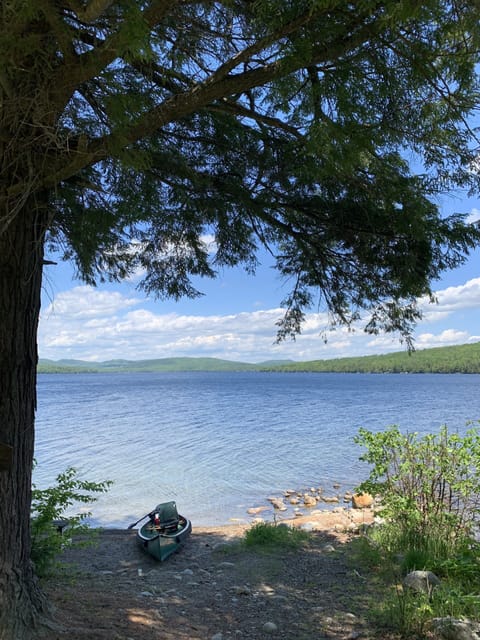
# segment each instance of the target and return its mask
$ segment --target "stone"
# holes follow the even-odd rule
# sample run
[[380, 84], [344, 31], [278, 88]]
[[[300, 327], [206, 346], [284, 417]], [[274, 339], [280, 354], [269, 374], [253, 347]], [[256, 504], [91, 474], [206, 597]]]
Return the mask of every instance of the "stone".
[[265, 584], [261, 585], [259, 589], [262, 594], [268, 596], [270, 596], [274, 594], [275, 593], [275, 589], [268, 585]]
[[275, 594], [271, 596], [271, 600], [273, 601], [280, 602], [288, 602], [288, 597], [284, 595], [280, 594]]
[[275, 633], [278, 629], [277, 625], [273, 622], [269, 622], [271, 621], [267, 622], [263, 625], [263, 631], [267, 632], [268, 633]]
[[288, 510], [283, 501], [283, 498], [275, 497], [269, 497], [268, 499], [276, 510], [283, 511]]
[[480, 640], [480, 623], [466, 619], [462, 620], [456, 619], [452, 617], [446, 617], [444, 618], [434, 618], [432, 621], [432, 626], [438, 636], [444, 640]]
[[305, 493], [303, 500], [304, 505], [307, 507], [312, 507], [316, 505], [318, 503], [317, 502], [316, 498], [310, 495], [306, 494]]
[[220, 631], [219, 633], [215, 633], [211, 638], [210, 640], [223, 640], [223, 635]]
[[339, 501], [339, 500], [338, 496], [323, 496], [322, 499], [325, 503], [338, 503]]
[[262, 506], [258, 507], [254, 507], [247, 509], [247, 513], [250, 515], [257, 515], [262, 512], [269, 509], [269, 507], [265, 506]]
[[373, 505], [374, 499], [370, 494], [366, 493], [360, 494], [354, 494], [352, 497], [352, 507], [356, 509], [363, 509], [371, 507]]
[[429, 571], [424, 571], [416, 570], [411, 572], [404, 578], [403, 585], [406, 587], [418, 592], [426, 593], [430, 594], [434, 588], [440, 584], [440, 579], [433, 573]]
[[251, 595], [252, 591], [250, 587], [246, 585], [232, 585], [231, 590], [237, 595]]
[[289, 499], [289, 503], [292, 505], [296, 505], [299, 504], [300, 501], [298, 497], [292, 497]]

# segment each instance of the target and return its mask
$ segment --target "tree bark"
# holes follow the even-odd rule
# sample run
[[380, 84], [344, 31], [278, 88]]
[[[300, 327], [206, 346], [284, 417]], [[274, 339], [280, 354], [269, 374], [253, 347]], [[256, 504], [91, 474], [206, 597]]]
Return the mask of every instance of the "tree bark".
[[[37, 331], [40, 308], [44, 236], [47, 220], [46, 207], [37, 194], [13, 219], [5, 233], [0, 236], [0, 441], [11, 447], [11, 468], [0, 472], [0, 640], [20, 640], [31, 637], [41, 614], [48, 609], [36, 579], [30, 558], [30, 534], [31, 472], [34, 450], [34, 422], [36, 403]], [[9, 211], [0, 211], [0, 218], [7, 218]]]

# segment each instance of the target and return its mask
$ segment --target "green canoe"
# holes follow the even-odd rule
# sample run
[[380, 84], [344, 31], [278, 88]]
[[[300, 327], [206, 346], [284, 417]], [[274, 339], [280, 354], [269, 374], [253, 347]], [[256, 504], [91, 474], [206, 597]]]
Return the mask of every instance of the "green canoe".
[[158, 560], [163, 561], [182, 547], [192, 530], [192, 526], [190, 520], [178, 514], [175, 502], [171, 501], [157, 505], [153, 511], [148, 514], [148, 520], [137, 532], [137, 539], [140, 545], [151, 555]]

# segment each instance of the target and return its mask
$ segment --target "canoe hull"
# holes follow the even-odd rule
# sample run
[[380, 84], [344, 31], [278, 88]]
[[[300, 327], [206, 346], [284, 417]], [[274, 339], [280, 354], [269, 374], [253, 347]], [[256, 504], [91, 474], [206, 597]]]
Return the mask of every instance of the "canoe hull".
[[137, 538], [138, 542], [144, 550], [158, 560], [163, 561], [181, 548], [192, 531], [192, 526], [190, 520], [182, 516], [179, 516], [179, 521], [175, 530], [164, 531], [155, 529], [150, 522], [142, 526], [137, 532]]

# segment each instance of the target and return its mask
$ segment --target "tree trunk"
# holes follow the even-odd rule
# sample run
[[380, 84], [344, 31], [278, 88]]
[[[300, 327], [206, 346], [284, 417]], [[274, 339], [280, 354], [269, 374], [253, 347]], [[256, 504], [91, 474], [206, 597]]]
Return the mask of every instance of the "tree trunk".
[[[47, 222], [47, 212], [37, 196], [12, 220], [6, 232], [0, 236], [0, 442], [10, 447], [11, 455], [7, 469], [0, 471], [0, 640], [20, 640], [34, 636], [34, 628], [42, 613], [46, 611], [46, 602], [37, 583], [30, 558], [30, 522], [31, 480], [34, 445], [34, 420], [36, 404], [37, 330], [40, 307], [44, 235]], [[9, 212], [4, 210], [0, 214], [0, 220], [5, 220]]]

